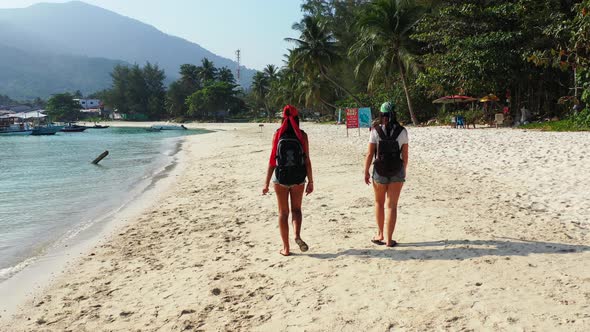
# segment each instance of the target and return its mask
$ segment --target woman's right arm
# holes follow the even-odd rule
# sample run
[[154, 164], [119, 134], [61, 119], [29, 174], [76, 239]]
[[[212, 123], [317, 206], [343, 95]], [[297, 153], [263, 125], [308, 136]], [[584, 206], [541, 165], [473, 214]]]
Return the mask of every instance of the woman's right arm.
[[[262, 194], [264, 195], [269, 192], [269, 185], [272, 177], [273, 171], [274, 173], [275, 166], [271, 166], [270, 163], [268, 165], [266, 177], [264, 184], [264, 189], [263, 187]], [[273, 135], [273, 139], [272, 141], [274, 145], [275, 135], [276, 137], [276, 131], [275, 134]]]
[[370, 183], [370, 178], [369, 169], [371, 164], [375, 153], [376, 146], [377, 145], [373, 143], [369, 143], [368, 146], [368, 150], [366, 158], [364, 168], [365, 182], [368, 186], [371, 182]]

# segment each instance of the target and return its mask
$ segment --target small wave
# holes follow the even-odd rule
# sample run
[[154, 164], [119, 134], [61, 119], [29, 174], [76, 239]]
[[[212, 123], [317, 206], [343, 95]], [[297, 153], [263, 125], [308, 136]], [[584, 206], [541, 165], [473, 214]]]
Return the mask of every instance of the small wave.
[[31, 257], [24, 260], [24, 261], [20, 262], [16, 265], [5, 268], [0, 269], [0, 282], [4, 281], [8, 279], [24, 269], [25, 268], [36, 261], [38, 258], [36, 255], [35, 257]]

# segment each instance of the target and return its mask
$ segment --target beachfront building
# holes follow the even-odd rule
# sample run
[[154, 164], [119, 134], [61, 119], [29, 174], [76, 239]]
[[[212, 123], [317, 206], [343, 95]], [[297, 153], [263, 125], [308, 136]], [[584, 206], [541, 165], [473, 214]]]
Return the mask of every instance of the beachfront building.
[[98, 99], [74, 99], [74, 101], [76, 101], [81, 105], [82, 109], [98, 109], [102, 107], [102, 104], [100, 100]]
[[82, 114], [86, 117], [98, 117], [102, 116], [102, 112], [101, 109], [96, 108], [93, 108], [89, 109], [81, 109], [80, 112]]

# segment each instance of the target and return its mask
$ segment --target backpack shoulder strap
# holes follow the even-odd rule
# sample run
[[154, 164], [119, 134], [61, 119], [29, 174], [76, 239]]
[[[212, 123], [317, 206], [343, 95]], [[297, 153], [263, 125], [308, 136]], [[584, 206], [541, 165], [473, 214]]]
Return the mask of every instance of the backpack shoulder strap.
[[399, 125], [397, 125], [392, 134], [392, 138], [396, 140], [398, 140], [397, 139], [401, 133], [405, 128], [403, 126]]
[[[403, 130], [405, 130], [404, 126], [398, 125], [394, 130], [392, 134], [393, 139], [397, 141], [397, 139]], [[403, 146], [400, 147], [400, 152], [404, 151], [403, 150]]]
[[380, 125], [375, 125], [374, 128], [381, 139], [386, 139], [387, 137], [385, 133], [381, 127]]

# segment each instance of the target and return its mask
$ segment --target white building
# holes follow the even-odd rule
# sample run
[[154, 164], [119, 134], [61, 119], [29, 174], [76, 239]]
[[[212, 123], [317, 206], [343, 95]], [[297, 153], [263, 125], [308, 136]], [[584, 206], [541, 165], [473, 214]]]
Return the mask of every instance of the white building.
[[83, 109], [99, 109], [101, 106], [101, 101], [98, 99], [75, 99], [73, 100], [79, 102], [79, 103]]

